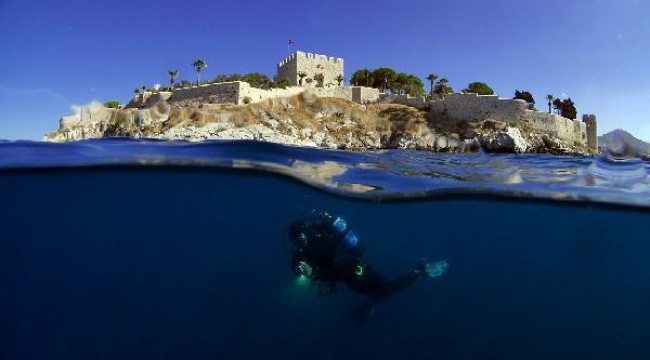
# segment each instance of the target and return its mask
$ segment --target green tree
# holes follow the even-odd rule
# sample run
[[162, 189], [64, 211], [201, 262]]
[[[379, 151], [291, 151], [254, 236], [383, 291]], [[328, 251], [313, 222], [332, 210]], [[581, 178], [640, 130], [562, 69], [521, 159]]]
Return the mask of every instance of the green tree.
[[374, 83], [374, 79], [371, 70], [367, 69], [361, 69], [354, 72], [350, 80], [350, 83], [355, 86], [362, 86], [373, 87]]
[[172, 89], [173, 91], [174, 85], [174, 79], [178, 76], [179, 72], [179, 70], [173, 69], [168, 71], [168, 75], [170, 76], [170, 89]]
[[202, 69], [207, 67], [207, 64], [204, 59], [200, 58], [197, 58], [191, 65], [196, 69], [197, 75], [197, 86], [200, 85], [200, 74]]
[[336, 82], [337, 80], [338, 86], [341, 86], [341, 84], [345, 79], [340, 73], [335, 79]]
[[303, 82], [303, 80], [307, 75], [308, 74], [302, 71], [301, 71], [299, 72], [298, 73], [299, 81], [299, 85], [302, 86]]
[[481, 82], [473, 82], [469, 84], [467, 88], [462, 90], [462, 92], [467, 93], [475, 93], [479, 95], [494, 95], [494, 90], [485, 83]]
[[259, 73], [249, 73], [241, 77], [241, 81], [248, 82], [252, 87], [261, 88], [269, 88], [272, 82], [270, 78], [266, 75]]
[[135, 88], [133, 91], [136, 96], [139, 94], [140, 94], [140, 88]]
[[434, 84], [435, 80], [439, 77], [436, 74], [432, 73], [427, 76], [427, 80], [431, 81], [430, 82], [430, 96], [433, 97], [434, 91]]
[[[276, 77], [272, 83], [270, 85], [271, 88], [279, 88], [284, 89], [289, 86], [291, 85], [290, 81], [286, 78], [283, 77], [279, 78]], [[310, 80], [312, 79], [308, 79], [306, 80]]]
[[244, 76], [236, 73], [234, 73], [229, 75], [228, 74], [226, 81], [229, 82], [242, 81], [243, 77]]
[[561, 113], [562, 104], [562, 100], [558, 98], [555, 98], [552, 103], [553, 107], [556, 111], [556, 114], [560, 115]]
[[562, 116], [569, 119], [574, 120], [577, 118], [577, 110], [574, 103], [570, 97], [563, 101], [563, 109]]
[[192, 82], [186, 79], [184, 79], [180, 81], [180, 85], [183, 89], [184, 88], [192, 86]]
[[407, 88], [408, 94], [415, 96], [421, 96], [425, 94], [425, 88], [424, 84], [419, 76], [416, 76], [412, 74], [410, 74], [408, 78], [409, 80], [407, 84]]
[[557, 111], [560, 116], [570, 119], [574, 120], [577, 116], [577, 110], [574, 103], [571, 98], [569, 98], [562, 100], [556, 98], [552, 103], [554, 107]]
[[398, 73], [393, 82], [394, 82], [393, 89], [390, 90], [395, 93], [394, 88], [399, 93], [403, 93], [414, 96], [419, 96], [424, 94], [424, 84], [420, 78], [412, 74], [404, 73]]
[[546, 97], [548, 104], [548, 112], [550, 115], [552, 111], [551, 110], [552, 105], [555, 98], [553, 95], [550, 94], [546, 96]]
[[450, 94], [453, 93], [453, 89], [447, 85], [449, 81], [449, 80], [445, 78], [441, 78], [438, 82], [434, 89], [434, 95], [439, 98], [442, 99], [444, 98], [446, 94]]
[[385, 67], [381, 67], [376, 69], [372, 73], [373, 79], [373, 83], [374, 87], [377, 87], [383, 91], [381, 92], [387, 92], [392, 86], [393, 82], [397, 76], [397, 72], [391, 68]]
[[243, 76], [239, 74], [234, 73], [229, 75], [223, 74], [219, 74], [210, 81], [212, 83], [235, 82], [233, 81], [243, 81]]
[[390, 89], [391, 93], [396, 94], [401, 94], [406, 91], [407, 85], [409, 81], [409, 74], [403, 73], [397, 73], [395, 77], [393, 78]]
[[513, 99], [520, 99], [526, 101], [528, 104], [528, 108], [531, 110], [535, 110], [535, 101], [533, 96], [530, 92], [526, 91], [522, 91], [516, 90]]
[[209, 81], [212, 83], [216, 83], [229, 82], [228, 77], [230, 75], [223, 74], [219, 74], [216, 76], [211, 80]]
[[120, 107], [121, 105], [119, 101], [109, 101], [102, 104], [107, 108], [114, 108], [116, 109]]

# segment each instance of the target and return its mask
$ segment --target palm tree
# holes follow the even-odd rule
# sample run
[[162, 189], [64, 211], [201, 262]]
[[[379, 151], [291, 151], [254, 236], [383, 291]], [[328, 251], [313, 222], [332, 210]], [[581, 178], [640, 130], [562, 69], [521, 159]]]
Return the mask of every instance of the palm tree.
[[549, 95], [546, 96], [546, 98], [548, 102], [548, 109], [549, 115], [552, 112], [551, 107], [553, 103], [554, 98], [555, 100], [554, 96], [549, 94]]
[[434, 88], [434, 84], [435, 80], [439, 77], [436, 74], [432, 73], [428, 75], [427, 80], [431, 81], [430, 82], [430, 94], [432, 98], [433, 96]]
[[179, 72], [179, 70], [173, 69], [171, 70], [169, 70], [168, 73], [170, 77], [170, 90], [173, 90], [174, 83], [174, 79], [178, 76]]
[[441, 78], [438, 82], [437, 90], [439, 99], [440, 98], [443, 99], [447, 93], [447, 83], [450, 81], [446, 78]]
[[197, 75], [197, 86], [200, 85], [200, 73], [203, 68], [207, 67], [207, 63], [202, 58], [198, 58], [191, 64], [195, 69], [196, 67]]
[[336, 82], [337, 80], [339, 87], [344, 80], [344, 77], [340, 74], [335, 78], [335, 80]]

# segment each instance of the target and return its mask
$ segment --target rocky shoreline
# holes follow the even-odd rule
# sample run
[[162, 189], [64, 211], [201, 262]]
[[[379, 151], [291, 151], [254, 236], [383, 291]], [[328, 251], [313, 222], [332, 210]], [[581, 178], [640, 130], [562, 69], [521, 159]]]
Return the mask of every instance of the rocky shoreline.
[[481, 150], [490, 153], [542, 153], [558, 155], [587, 156], [596, 155], [583, 144], [567, 144], [555, 137], [526, 128], [525, 124], [487, 119], [474, 122], [463, 121], [432, 113], [427, 109], [395, 104], [376, 104], [360, 105], [350, 101], [336, 98], [322, 98], [306, 92], [289, 98], [277, 98], [249, 105], [220, 105], [207, 103], [191, 106], [172, 105], [161, 95], [153, 95], [138, 109], [109, 109], [99, 105], [89, 107], [79, 114], [62, 118], [58, 130], [45, 136], [44, 141], [61, 142], [116, 136], [143, 137], [174, 140], [245, 139], [300, 146], [350, 150], [391, 149], [409, 149], [439, 152], [475, 152]]

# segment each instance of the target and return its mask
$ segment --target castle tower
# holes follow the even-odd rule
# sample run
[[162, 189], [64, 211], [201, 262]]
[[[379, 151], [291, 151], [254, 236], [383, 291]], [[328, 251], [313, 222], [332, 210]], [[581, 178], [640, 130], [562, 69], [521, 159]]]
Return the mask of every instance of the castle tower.
[[[318, 75], [322, 74], [324, 79], [323, 86], [338, 85], [336, 78], [344, 75], [344, 60], [341, 58], [330, 57], [323, 55], [308, 53], [298, 51], [291, 55], [278, 64], [277, 69], [277, 78], [287, 78], [292, 86], [302, 85], [303, 86], [317, 86], [317, 81], [313, 79]], [[306, 74], [301, 85], [298, 74], [302, 72]], [[311, 85], [308, 83], [307, 79], [312, 79]]]
[[597, 126], [596, 115], [590, 114], [584, 114], [583, 117], [583, 121], [586, 125], [587, 139], [587, 144], [590, 149], [598, 150]]

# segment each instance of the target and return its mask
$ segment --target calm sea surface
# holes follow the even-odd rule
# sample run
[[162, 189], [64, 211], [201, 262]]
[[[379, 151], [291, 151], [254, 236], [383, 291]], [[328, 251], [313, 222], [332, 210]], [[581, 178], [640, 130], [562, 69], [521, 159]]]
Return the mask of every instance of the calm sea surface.
[[[415, 359], [650, 359], [650, 181], [648, 164], [636, 159], [554, 157], [542, 155], [439, 154], [413, 151], [345, 152], [290, 147], [247, 141], [196, 143], [113, 139], [61, 144], [0, 141], [0, 359]], [[387, 277], [397, 276], [424, 259], [445, 259], [451, 266], [442, 277], [422, 281], [383, 302], [364, 326], [354, 326], [347, 317], [365, 298], [340, 286], [337, 293], [322, 297], [293, 277], [283, 239], [288, 224], [317, 210], [343, 216], [353, 226], [365, 249], [365, 258]]]

